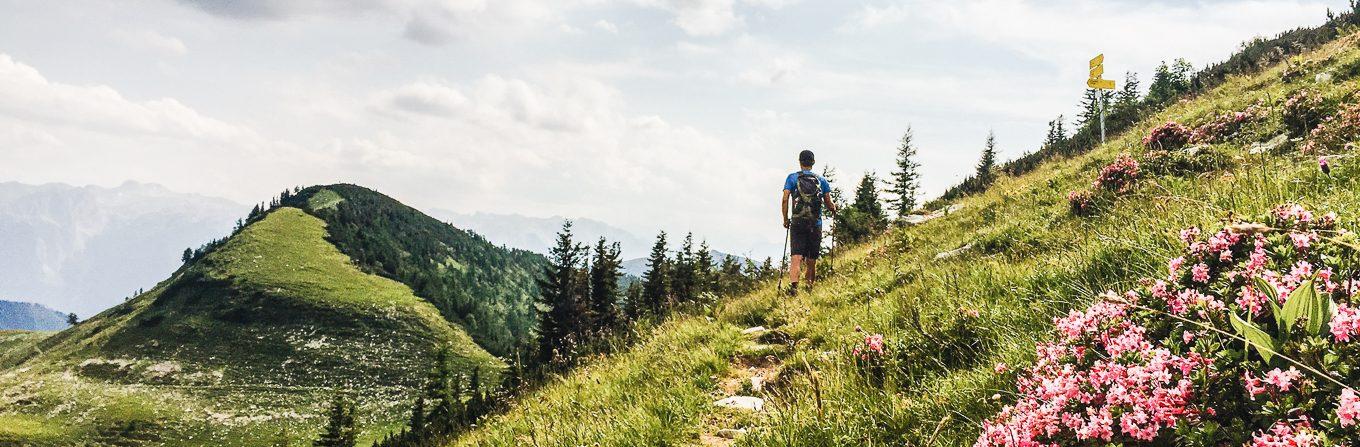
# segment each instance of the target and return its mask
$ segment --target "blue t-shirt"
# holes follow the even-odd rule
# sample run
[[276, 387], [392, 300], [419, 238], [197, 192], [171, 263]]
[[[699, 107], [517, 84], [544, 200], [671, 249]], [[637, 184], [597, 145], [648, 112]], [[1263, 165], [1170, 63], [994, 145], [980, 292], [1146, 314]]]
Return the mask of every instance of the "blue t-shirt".
[[[826, 195], [831, 193], [831, 188], [828, 181], [825, 178], [810, 171], [797, 171], [788, 175], [784, 184], [783, 190], [792, 192], [796, 190], [797, 179], [800, 173], [807, 173], [812, 174], [818, 178], [821, 186], [822, 194]], [[821, 215], [819, 215], [817, 225], [821, 227], [822, 223]]]

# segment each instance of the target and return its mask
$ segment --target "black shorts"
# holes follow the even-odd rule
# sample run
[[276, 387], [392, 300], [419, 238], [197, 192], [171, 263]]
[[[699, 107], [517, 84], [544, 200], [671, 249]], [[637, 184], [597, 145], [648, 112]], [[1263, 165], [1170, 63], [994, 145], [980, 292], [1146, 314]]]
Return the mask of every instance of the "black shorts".
[[790, 253], [794, 256], [802, 256], [807, 259], [816, 259], [820, 256], [822, 232], [820, 226], [812, 226], [809, 228], [801, 228], [796, 226], [790, 228]]

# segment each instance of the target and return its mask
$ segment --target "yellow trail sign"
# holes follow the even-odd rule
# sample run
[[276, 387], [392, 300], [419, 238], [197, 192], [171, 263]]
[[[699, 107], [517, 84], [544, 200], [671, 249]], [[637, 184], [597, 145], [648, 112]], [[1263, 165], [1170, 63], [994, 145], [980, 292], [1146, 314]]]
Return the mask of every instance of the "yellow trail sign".
[[1111, 90], [1115, 89], [1115, 82], [1112, 80], [1101, 79], [1104, 73], [1103, 61], [1104, 63], [1104, 54], [1099, 54], [1090, 61], [1090, 74], [1087, 83], [1089, 88], [1101, 90]]

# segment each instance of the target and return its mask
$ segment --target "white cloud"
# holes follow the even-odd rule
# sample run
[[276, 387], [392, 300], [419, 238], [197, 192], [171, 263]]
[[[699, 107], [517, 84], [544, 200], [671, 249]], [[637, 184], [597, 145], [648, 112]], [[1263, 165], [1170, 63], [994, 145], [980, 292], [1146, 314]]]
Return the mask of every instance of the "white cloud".
[[229, 139], [248, 134], [249, 130], [207, 117], [171, 98], [163, 98], [144, 101], [129, 100], [108, 86], [96, 85], [85, 86], [65, 84], [50, 81], [32, 67], [16, 61], [9, 55], [0, 53], [0, 114], [22, 119], [122, 134], [132, 133], [168, 137]]
[[143, 30], [137, 31], [119, 30], [112, 33], [113, 37], [136, 49], [151, 51], [178, 56], [186, 54], [188, 50], [187, 46], [178, 38], [161, 34], [153, 30]]
[[611, 34], [618, 34], [618, 27], [613, 23], [607, 20], [601, 19], [594, 23], [595, 27]]
[[[402, 36], [415, 42], [427, 45], [438, 46], [464, 39], [483, 38], [489, 34], [531, 32], [548, 24], [561, 21], [560, 15], [592, 0], [562, 0], [551, 2], [523, 0], [355, 0], [340, 2], [317, 0], [247, 0], [231, 1], [209, 0], [180, 0], [180, 2], [218, 16], [242, 20], [274, 20], [278, 21], [315, 16], [354, 16], [375, 12], [398, 17], [403, 21]], [[570, 32], [575, 29], [564, 23], [552, 28]]]

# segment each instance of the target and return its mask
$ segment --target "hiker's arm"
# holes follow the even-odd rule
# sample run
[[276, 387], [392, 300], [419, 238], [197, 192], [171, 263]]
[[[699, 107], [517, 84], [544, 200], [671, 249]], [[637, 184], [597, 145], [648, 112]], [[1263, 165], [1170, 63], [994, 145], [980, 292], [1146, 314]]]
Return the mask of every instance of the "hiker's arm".
[[789, 201], [791, 195], [789, 190], [785, 189], [782, 193], [782, 198], [780, 204], [782, 221], [785, 228], [789, 227], [788, 209], [788, 205]]
[[838, 210], [836, 207], [829, 194], [823, 194], [822, 197], [827, 209], [834, 215], [837, 214]]

